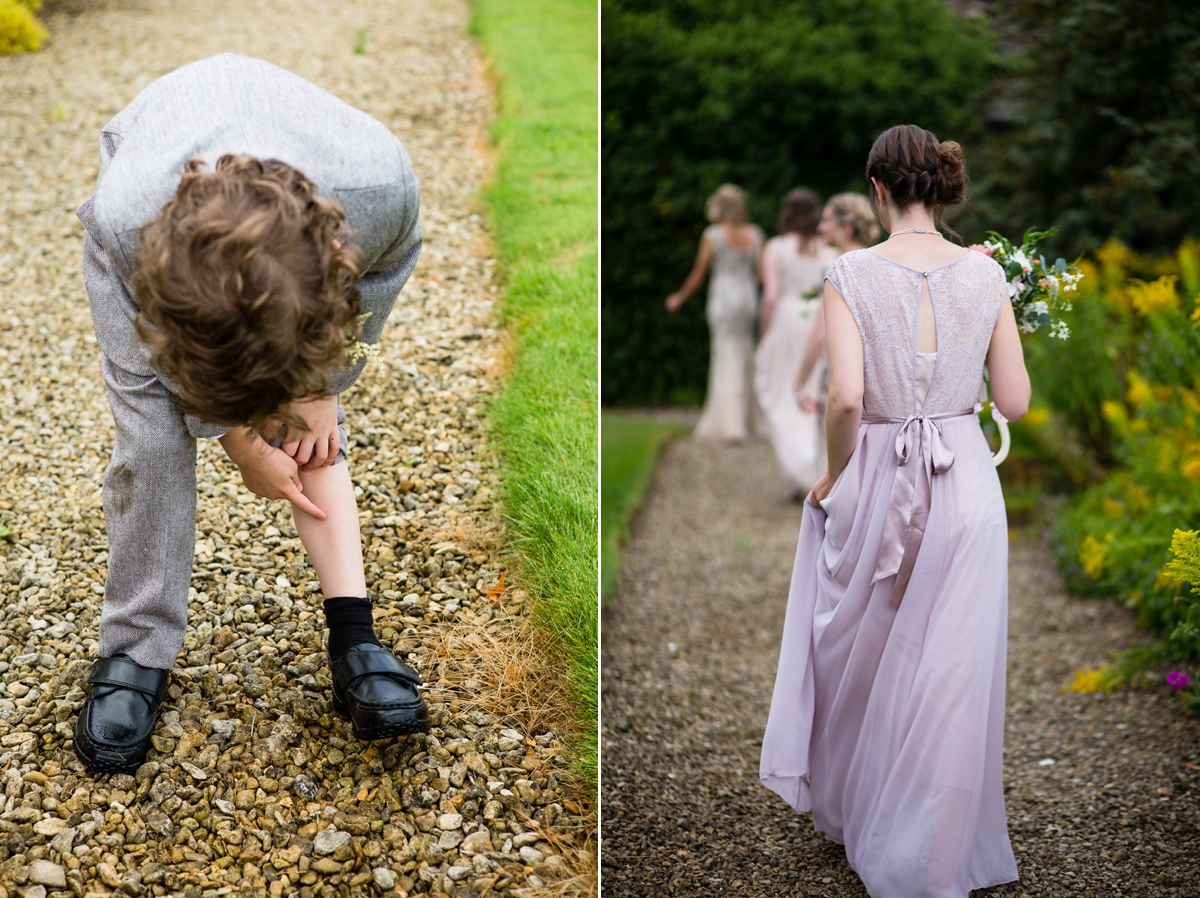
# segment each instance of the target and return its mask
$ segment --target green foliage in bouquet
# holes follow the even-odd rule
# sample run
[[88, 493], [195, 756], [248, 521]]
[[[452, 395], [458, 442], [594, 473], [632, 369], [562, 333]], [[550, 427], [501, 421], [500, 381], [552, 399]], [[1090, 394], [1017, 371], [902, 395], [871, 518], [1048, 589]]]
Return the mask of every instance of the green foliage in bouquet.
[[1049, 327], [1051, 337], [1066, 339], [1069, 335], [1069, 327], [1061, 318], [1053, 319], [1050, 312], [1060, 313], [1071, 310], [1073, 298], [1067, 295], [1076, 292], [1078, 283], [1083, 277], [1075, 263], [1070, 265], [1061, 257], [1052, 265], [1048, 265], [1043, 255], [1036, 252], [1037, 245], [1044, 239], [1053, 236], [1057, 229], [1038, 231], [1030, 228], [1025, 231], [1020, 246], [1014, 246], [1012, 242], [996, 231], [988, 231], [989, 239], [981, 246], [973, 247], [988, 255], [1001, 266], [1004, 271], [1019, 330], [1024, 333], [1034, 333], [1041, 327]]
[[33, 14], [40, 5], [40, 0], [0, 0], [0, 54], [13, 54], [38, 50], [47, 36], [47, 31]]
[[606, 404], [698, 404], [704, 395], [709, 349], [702, 294], [671, 317], [662, 303], [691, 267], [705, 223], [704, 199], [723, 182], [736, 182], [748, 191], [751, 219], [765, 225], [774, 221], [784, 192], [806, 185], [824, 194], [864, 187], [862, 171], [871, 144], [879, 133], [898, 122], [916, 122], [947, 139], [957, 136], [952, 125], [974, 113], [977, 98], [997, 68], [981, 21], [959, 17], [941, 0], [783, 0], [773, 3], [732, 3], [727, 0], [604, 0], [602, 7], [602, 266], [601, 270], [602, 398]]
[[[1070, 357], [1071, 350], [1102, 342], [1109, 365], [1078, 371], [1077, 379], [1117, 374], [1122, 392], [1099, 400], [1098, 411], [1106, 426], [1112, 467], [1103, 480], [1079, 494], [1051, 528], [1059, 544], [1061, 566], [1068, 586], [1079, 593], [1114, 596], [1137, 611], [1142, 622], [1165, 636], [1171, 653], [1200, 655], [1200, 614], [1184, 592], [1179, 565], [1168, 565], [1177, 529], [1200, 529], [1200, 305], [1200, 243], [1188, 241], [1171, 257], [1156, 261], [1140, 258], [1114, 243], [1099, 252], [1099, 291], [1082, 291], [1076, 312], [1103, 303], [1105, 314], [1090, 321], [1090, 340], [1081, 340], [1076, 316], [1076, 336], [1057, 347], [1066, 366], [1080, 366], [1081, 359]], [[1128, 276], [1129, 269], [1158, 270], [1154, 279]]]

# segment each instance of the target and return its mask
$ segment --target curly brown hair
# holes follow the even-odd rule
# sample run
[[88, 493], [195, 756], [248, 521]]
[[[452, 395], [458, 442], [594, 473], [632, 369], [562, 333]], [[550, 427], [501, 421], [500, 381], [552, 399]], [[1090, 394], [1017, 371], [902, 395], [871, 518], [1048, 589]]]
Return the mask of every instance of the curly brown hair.
[[278, 419], [303, 429], [303, 423], [285, 409], [291, 401], [328, 392], [327, 379], [345, 360], [349, 330], [356, 321], [359, 297], [354, 285], [361, 272], [361, 253], [351, 244], [343, 210], [333, 201], [316, 196], [316, 186], [300, 172], [280, 161], [226, 154], [210, 172], [202, 160], [190, 160], [173, 200], [144, 228], [131, 285], [141, 310], [135, 323], [139, 336], [150, 348], [152, 365], [179, 384], [180, 392], [173, 397], [180, 412], [229, 427], [248, 425], [259, 432]]

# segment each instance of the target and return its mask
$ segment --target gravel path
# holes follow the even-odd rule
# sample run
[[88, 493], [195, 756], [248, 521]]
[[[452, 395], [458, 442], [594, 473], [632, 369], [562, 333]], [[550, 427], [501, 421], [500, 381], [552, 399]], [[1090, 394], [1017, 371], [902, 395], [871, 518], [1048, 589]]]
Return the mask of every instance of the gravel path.
[[[774, 676], [801, 509], [784, 503], [771, 449], [765, 444], [719, 447], [686, 439], [667, 447], [626, 551], [623, 587], [603, 613], [602, 714], [604, 837], [602, 876], [606, 898], [660, 894], [696, 896], [865, 896], [862, 885], [846, 863], [842, 847], [814, 833], [809, 815], [797, 815], [757, 783], [759, 752]], [[1165, 685], [1149, 691], [1090, 695], [1060, 692], [1080, 666], [1097, 666], [1144, 636], [1128, 613], [1114, 602], [1078, 599], [1064, 594], [1046, 549], [1030, 538], [1015, 538], [1011, 546], [1008, 705], [1005, 775], [1009, 824], [1021, 874], [1020, 882], [987, 890], [986, 895], [1038, 898], [1056, 896], [1192, 896], [1200, 893], [1200, 722], [1185, 716]]]
[[[567, 783], [557, 719], [528, 702], [540, 661], [531, 647], [522, 591], [504, 587], [492, 493], [498, 477], [480, 412], [493, 391], [503, 344], [492, 313], [494, 261], [476, 197], [489, 165], [486, 129], [494, 103], [476, 46], [465, 34], [467, 8], [458, 0], [324, 3], [311, 0], [66, 0], [49, 6], [50, 44], [39, 54], [1, 58], [0, 159], [0, 348], [0, 521], [15, 533], [0, 545], [0, 897], [40, 898], [47, 893], [148, 896], [435, 894], [530, 894], [545, 884], [567, 892], [591, 864], [591, 811]], [[189, 61], [225, 50], [260, 56], [299, 73], [387, 123], [404, 140], [422, 184], [426, 250], [383, 336], [381, 360], [347, 397], [352, 458], [380, 637], [421, 670], [437, 725], [430, 735], [368, 745], [356, 742], [330, 706], [317, 585], [284, 505], [251, 497], [215, 442], [201, 445], [198, 532], [189, 635], [174, 674], [150, 761], [134, 775], [90, 777], [76, 762], [69, 740], [95, 644], [107, 557], [99, 490], [113, 435], [81, 273], [82, 228], [72, 211], [91, 192], [98, 167], [97, 135], [101, 126], [151, 80]]]

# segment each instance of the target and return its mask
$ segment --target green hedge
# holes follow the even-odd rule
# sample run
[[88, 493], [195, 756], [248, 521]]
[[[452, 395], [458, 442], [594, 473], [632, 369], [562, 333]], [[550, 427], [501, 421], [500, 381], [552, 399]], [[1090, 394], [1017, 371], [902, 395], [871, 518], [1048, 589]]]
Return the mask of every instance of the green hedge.
[[1024, 48], [1010, 77], [998, 78], [992, 93], [1000, 101], [989, 116], [977, 116], [977, 135], [968, 147], [968, 161], [975, 172], [973, 198], [963, 223], [970, 230], [993, 228], [1018, 233], [1031, 224], [1061, 228], [1053, 250], [1067, 256], [1097, 251], [1110, 237], [1147, 254], [1169, 255], [1186, 236], [1200, 236], [1200, 149], [1195, 138], [1200, 110], [1200, 5], [1191, 0], [1017, 0], [996, 7], [1004, 12], [996, 27], [1008, 45]]
[[747, 188], [753, 218], [764, 226], [774, 222], [782, 194], [801, 183], [825, 194], [862, 185], [862, 169], [873, 138], [892, 124], [915, 121], [947, 138], [956, 136], [952, 124], [970, 113], [995, 69], [981, 22], [957, 17], [942, 0], [784, 0], [771, 4], [702, 0], [669, 0], [650, 4], [633, 0], [604, 0], [602, 7], [602, 399], [607, 404], [699, 403], [709, 357], [702, 296], [671, 317], [662, 308], [664, 298], [683, 281], [698, 247], [705, 198], [722, 182], [731, 181]]

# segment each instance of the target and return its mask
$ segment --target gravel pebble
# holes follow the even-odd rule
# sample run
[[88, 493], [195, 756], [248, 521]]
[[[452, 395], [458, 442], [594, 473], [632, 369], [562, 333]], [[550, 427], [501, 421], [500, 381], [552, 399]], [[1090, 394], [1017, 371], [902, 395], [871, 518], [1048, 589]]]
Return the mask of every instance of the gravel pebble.
[[[482, 412], [494, 394], [504, 346], [492, 306], [500, 291], [478, 194], [489, 172], [488, 126], [495, 104], [462, 0], [360, 0], [346, 4], [159, 0], [50, 0], [43, 10], [51, 37], [42, 53], [0, 58], [0, 170], [5, 212], [0, 219], [0, 375], [7, 410], [0, 421], [0, 519], [15, 534], [0, 546], [0, 896], [46, 891], [33, 872], [58, 867], [75, 896], [348, 895], [375, 888], [399, 897], [423, 884], [522, 897], [535, 879], [515, 856], [493, 852], [492, 843], [532, 832], [561, 846], [574, 872], [593, 870], [594, 813], [568, 782], [562, 731], [498, 676], [481, 672], [485, 642], [503, 660], [519, 655], [528, 620], [522, 591], [497, 585], [506, 571], [500, 552], [501, 519], [492, 501], [498, 475]], [[108, 556], [101, 509], [101, 481], [114, 436], [82, 279], [82, 228], [73, 211], [95, 186], [100, 127], [152, 80], [193, 59], [225, 50], [283, 64], [385, 122], [402, 137], [421, 182], [425, 249], [381, 340], [381, 365], [369, 367], [345, 400], [370, 590], [381, 640], [422, 672], [434, 727], [427, 735], [360, 744], [331, 706], [318, 588], [285, 506], [250, 496], [216, 443], [199, 445], [197, 533], [188, 637], [174, 669], [149, 761], [133, 775], [97, 776], [82, 770], [71, 749], [72, 730], [93, 656]], [[314, 844], [332, 826], [339, 836], [328, 854], [319, 855]], [[496, 802], [488, 782], [499, 782], [512, 798]], [[366, 54], [352, 52], [360, 31], [366, 31]], [[453, 829], [432, 830], [443, 817], [461, 820]]]
[[29, 878], [31, 882], [54, 888], [66, 888], [66, 880], [64, 868], [60, 865], [44, 860], [38, 860], [31, 865], [29, 871]]
[[[773, 896], [782, 894], [850, 898], [866, 894], [839, 845], [813, 832], [810, 815], [797, 815], [757, 782], [758, 760], [774, 676], [801, 509], [784, 501], [771, 448], [763, 442], [721, 447], [684, 438], [666, 448], [625, 552], [622, 590], [604, 608], [602, 660], [602, 786], [605, 811], [604, 893], [615, 898], [652, 894]], [[1078, 668], [1100, 666], [1118, 652], [1149, 638], [1129, 612], [1113, 601], [1066, 596], [1047, 550], [1032, 536], [1015, 534], [1010, 547], [1009, 665], [1004, 775], [1009, 828], [1021, 877], [1018, 882], [972, 893], [1021, 898], [1157, 898], [1200, 894], [1200, 721], [1187, 717], [1165, 684], [1147, 690], [1084, 695], [1062, 691]]]

